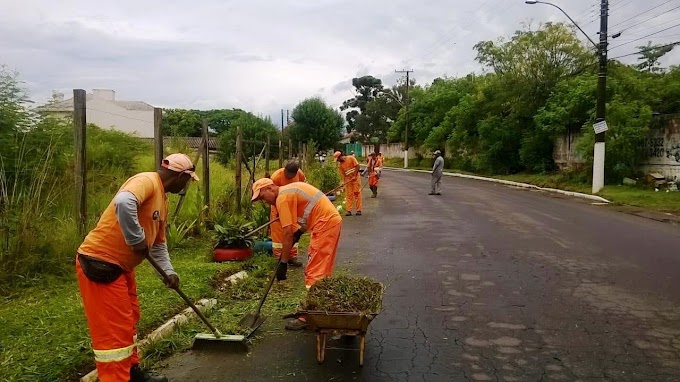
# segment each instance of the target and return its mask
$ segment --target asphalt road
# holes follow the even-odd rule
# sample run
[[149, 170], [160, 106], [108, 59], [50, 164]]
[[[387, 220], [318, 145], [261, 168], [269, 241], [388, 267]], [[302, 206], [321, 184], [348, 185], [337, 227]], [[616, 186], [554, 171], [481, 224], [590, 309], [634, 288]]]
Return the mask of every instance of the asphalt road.
[[428, 196], [430, 175], [387, 171], [381, 182], [379, 199], [370, 199], [366, 187], [364, 215], [345, 219], [338, 258], [340, 265], [377, 278], [388, 286], [381, 315], [372, 323], [368, 335], [365, 367], [359, 367], [356, 352], [329, 349], [325, 363], [318, 366], [315, 357], [315, 339], [312, 333], [292, 333], [281, 330], [283, 322], [270, 319], [262, 330], [263, 337], [248, 356], [187, 352], [171, 358], [163, 372], [174, 381], [488, 381], [591, 380], [680, 381], [680, 227], [622, 213], [584, 201], [475, 181], [445, 177], [443, 196]]

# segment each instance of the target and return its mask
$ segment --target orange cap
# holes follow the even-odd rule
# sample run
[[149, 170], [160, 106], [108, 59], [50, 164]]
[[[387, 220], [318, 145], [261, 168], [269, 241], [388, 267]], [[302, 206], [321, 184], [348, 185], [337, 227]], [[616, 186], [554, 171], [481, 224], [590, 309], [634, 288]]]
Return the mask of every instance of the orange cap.
[[270, 185], [274, 185], [273, 181], [269, 178], [261, 178], [254, 183], [252, 187], [253, 195], [251, 199], [251, 201], [255, 201], [259, 198], [260, 190]]
[[337, 159], [343, 154], [340, 151], [335, 151], [333, 155], [335, 161], [339, 160]]
[[184, 154], [178, 153], [174, 153], [176, 154], [171, 154], [164, 159], [161, 166], [172, 171], [189, 174], [194, 180], [198, 181], [199, 179], [195, 172], [195, 167], [189, 157]]

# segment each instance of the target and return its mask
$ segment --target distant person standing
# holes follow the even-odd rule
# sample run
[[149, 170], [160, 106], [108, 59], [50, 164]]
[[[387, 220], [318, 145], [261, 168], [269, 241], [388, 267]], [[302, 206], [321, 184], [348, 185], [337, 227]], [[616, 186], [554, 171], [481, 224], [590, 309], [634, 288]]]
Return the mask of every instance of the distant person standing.
[[428, 195], [441, 195], [441, 180], [443, 175], [444, 161], [440, 150], [435, 150], [434, 154], [436, 158], [433, 166], [431, 176], [432, 176], [431, 181], [431, 191]]

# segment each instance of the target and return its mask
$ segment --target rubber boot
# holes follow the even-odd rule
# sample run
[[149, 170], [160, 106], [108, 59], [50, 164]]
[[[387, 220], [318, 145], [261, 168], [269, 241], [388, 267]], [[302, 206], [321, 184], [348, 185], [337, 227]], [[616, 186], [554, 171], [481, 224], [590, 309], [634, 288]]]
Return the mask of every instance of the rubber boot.
[[131, 367], [130, 372], [130, 382], [168, 382], [167, 377], [163, 376], [153, 376], [151, 375], [140, 367], [139, 364], [136, 364]]

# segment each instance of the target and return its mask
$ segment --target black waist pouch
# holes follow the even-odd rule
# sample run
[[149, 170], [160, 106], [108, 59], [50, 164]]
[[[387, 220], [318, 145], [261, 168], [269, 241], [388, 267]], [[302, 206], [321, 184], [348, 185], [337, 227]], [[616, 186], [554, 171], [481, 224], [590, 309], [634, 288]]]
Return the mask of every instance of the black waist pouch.
[[93, 258], [85, 255], [79, 254], [78, 257], [79, 262], [84, 273], [88, 279], [96, 283], [107, 284], [111, 283], [120, 277], [124, 271], [120, 266]]

